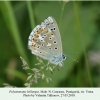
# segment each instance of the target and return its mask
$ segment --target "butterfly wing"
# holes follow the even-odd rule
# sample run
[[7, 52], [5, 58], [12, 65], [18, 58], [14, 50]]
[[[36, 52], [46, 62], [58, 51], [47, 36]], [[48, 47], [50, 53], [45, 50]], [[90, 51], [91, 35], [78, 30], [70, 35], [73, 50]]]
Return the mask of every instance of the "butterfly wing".
[[36, 26], [31, 33], [29, 37], [28, 46], [28, 47], [32, 52], [34, 54], [44, 59], [49, 60], [53, 58], [53, 56], [60, 56], [58, 55], [62, 54], [62, 46], [60, 36], [59, 30], [56, 22], [54, 19], [55, 18], [49, 17], [48, 18], [44, 20], [45, 21], [41, 23], [41, 25]]
[[[37, 28], [41, 26], [36, 26], [38, 27], [35, 27], [33, 31], [31, 33], [29, 37], [28, 46], [29, 50], [30, 49], [32, 53], [33, 54], [42, 58], [45, 59], [50, 60], [48, 59], [50, 55], [47, 50], [45, 46], [46, 46], [45, 43], [40, 34], [43, 32], [39, 32], [43, 30], [40, 30]], [[37, 34], [38, 31], [39, 34]]]
[[46, 18], [44, 22], [47, 23], [47, 27], [53, 32], [54, 36], [56, 39], [58, 48], [59, 48], [56, 53], [59, 53], [56, 55], [61, 55], [62, 57], [62, 45], [60, 33], [58, 27], [56, 20], [52, 17], [48, 17], [47, 20]]

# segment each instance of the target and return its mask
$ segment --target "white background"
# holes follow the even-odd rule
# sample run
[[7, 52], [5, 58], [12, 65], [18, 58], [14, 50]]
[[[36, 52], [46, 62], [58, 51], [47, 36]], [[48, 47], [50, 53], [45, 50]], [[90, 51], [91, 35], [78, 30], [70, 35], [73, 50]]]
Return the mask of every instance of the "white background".
[[[39, 99], [46, 100], [52, 100], [50, 99], [55, 100], [100, 100], [100, 88], [0, 88], [0, 100], [41, 100]], [[56, 94], [60, 96], [60, 97], [41, 97], [37, 96], [31, 97], [33, 96], [27, 97], [23, 97], [23, 94], [25, 93], [13, 93], [15, 92], [18, 91], [22, 91], [20, 92], [25, 91], [26, 91], [27, 96], [28, 94], [31, 95], [31, 94], [35, 95], [38, 94], [36, 95], [41, 94], [39, 95], [45, 94], [45, 95], [49, 94], [56, 95]], [[68, 95], [72, 94], [76, 96], [70, 96], [72, 97], [66, 96], [61, 97], [61, 95], [62, 94], [68, 94]], [[29, 91], [39, 91], [39, 92], [40, 93], [27, 93], [27, 89]], [[41, 93], [40, 91], [42, 91], [40, 90], [47, 91], [47, 92], [48, 93]], [[53, 93], [56, 92], [60, 92], [58, 91], [64, 91], [65, 93]], [[75, 91], [79, 91], [80, 93], [76, 93], [75, 92]], [[51, 93], [48, 92], [49, 91], [50, 89]], [[83, 93], [80, 92], [83, 91], [85, 92]], [[68, 91], [70, 92], [65, 92]], [[71, 93], [72, 91], [73, 93]], [[10, 92], [11, 91], [13, 92]]]

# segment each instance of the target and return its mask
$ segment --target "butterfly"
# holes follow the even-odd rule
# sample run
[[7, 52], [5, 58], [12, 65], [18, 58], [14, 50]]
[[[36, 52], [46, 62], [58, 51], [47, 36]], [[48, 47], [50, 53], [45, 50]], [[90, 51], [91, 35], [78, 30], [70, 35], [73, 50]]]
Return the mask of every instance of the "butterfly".
[[36, 26], [32, 31], [29, 36], [28, 41], [28, 48], [31, 50], [32, 54], [36, 55], [37, 56], [46, 60], [48, 60], [48, 62], [55, 65], [59, 65], [61, 68], [63, 65], [63, 61], [68, 57], [62, 53], [62, 44], [60, 34], [56, 20], [54, 18], [50, 16], [51, 17], [46, 18], [41, 24]]

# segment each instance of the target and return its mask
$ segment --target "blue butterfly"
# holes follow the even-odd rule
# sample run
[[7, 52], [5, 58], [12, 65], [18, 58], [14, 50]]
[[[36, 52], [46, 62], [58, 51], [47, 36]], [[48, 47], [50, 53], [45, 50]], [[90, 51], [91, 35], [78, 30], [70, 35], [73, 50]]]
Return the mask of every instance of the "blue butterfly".
[[56, 22], [54, 18], [53, 17], [49, 17], [45, 19], [41, 24], [36, 26], [32, 31], [30, 34], [28, 43], [28, 47], [34, 55], [39, 56], [39, 57], [49, 61], [49, 63], [51, 63], [55, 65], [59, 65], [61, 68], [63, 65], [63, 61], [68, 57], [62, 53], [62, 44], [60, 34], [57, 23]]

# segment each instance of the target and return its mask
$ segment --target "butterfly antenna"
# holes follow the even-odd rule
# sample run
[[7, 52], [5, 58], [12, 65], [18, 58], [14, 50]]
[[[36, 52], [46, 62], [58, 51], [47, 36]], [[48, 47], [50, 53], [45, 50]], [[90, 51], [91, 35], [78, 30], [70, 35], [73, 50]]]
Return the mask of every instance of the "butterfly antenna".
[[73, 60], [73, 61], [78, 62], [78, 61], [71, 57], [67, 55], [67, 57], [68, 57]]

